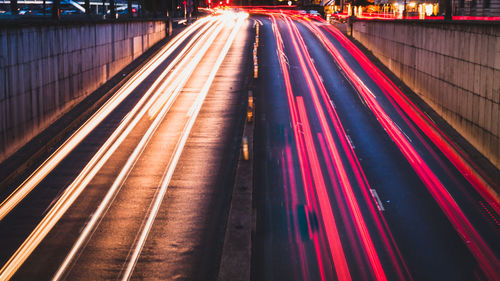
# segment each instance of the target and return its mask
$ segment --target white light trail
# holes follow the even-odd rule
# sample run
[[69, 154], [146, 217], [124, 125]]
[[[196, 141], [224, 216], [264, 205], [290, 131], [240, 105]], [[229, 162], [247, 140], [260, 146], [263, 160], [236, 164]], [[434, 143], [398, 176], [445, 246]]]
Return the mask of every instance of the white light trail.
[[[10, 279], [17, 270], [40, 243], [75, 200], [95, 175], [130, 132], [137, 123], [145, 114], [159, 93], [154, 91], [163, 78], [168, 73], [178, 60], [174, 60], [157, 80], [129, 114], [124, 119], [120, 125], [82, 171], [69, 187], [65, 191], [61, 197], [14, 254], [0, 270], [0, 280], [5, 280]], [[199, 23], [193, 25], [178, 36], [172, 43], [167, 45], [164, 52], [162, 52], [164, 56], [157, 56], [154, 58], [162, 58], [160, 62], [148, 64], [151, 68], [146, 69], [142, 73], [141, 82], [148, 75], [189, 36], [194, 32], [201, 23], [207, 23], [209, 20], [214, 21], [214, 17], [208, 17]], [[144, 107], [143, 105], [153, 91], [155, 94]], [[192, 43], [188, 44], [178, 57], [183, 55]], [[96, 125], [91, 128], [84, 127], [90, 120], [81, 126], [90, 132]], [[142, 110], [136, 116], [135, 113], [140, 109]], [[131, 92], [132, 90], [124, 89], [124, 91]], [[205, 30], [211, 25], [207, 25], [203, 30]], [[194, 38], [190, 41], [194, 43]], [[133, 86], [135, 88], [139, 82]], [[130, 121], [134, 116], [134, 120]]]
[[[157, 116], [144, 135], [138, 145], [128, 159], [126, 163], [115, 180], [97, 209], [77, 240], [54, 276], [52, 280], [60, 280], [63, 276], [69, 266], [76, 256], [78, 252], [92, 233], [102, 217], [109, 207], [123, 183], [134, 166], [136, 162], [159, 125], [163, 119], [190, 75], [190, 74], [183, 72], [184, 76], [178, 76], [181, 78], [171, 83], [176, 87], [176, 91], [169, 93], [167, 97], [171, 97], [168, 104], [164, 106], [161, 114]], [[182, 69], [188, 60], [190, 65], [195, 64], [192, 68], [193, 71], [197, 63], [189, 59], [190, 55], [197, 53], [200, 58], [204, 55], [200, 46], [206, 39], [210, 33], [208, 33], [199, 40], [199, 44], [192, 49], [191, 51], [179, 65], [176, 69]], [[148, 108], [150, 108], [155, 98], [152, 98], [139, 117], [142, 118]], [[174, 79], [169, 79], [161, 85], [162, 88]], [[162, 91], [155, 91], [159, 95]], [[174, 77], [170, 74], [169, 78]], [[220, 30], [219, 28], [212, 32]]]
[[230, 35], [217, 59], [215, 64], [202, 90], [193, 105], [193, 114], [184, 128], [182, 136], [176, 145], [175, 151], [169, 162], [168, 168], [165, 173], [160, 187], [158, 191], [155, 195], [154, 202], [149, 215], [140, 235], [133, 252], [129, 260], [121, 281], [127, 281], [130, 279], [143, 247], [150, 231], [166, 192], [171, 179], [188, 137], [211, 85], [219, 68], [227, 53], [237, 33], [246, 17], [239, 14], [238, 21]]

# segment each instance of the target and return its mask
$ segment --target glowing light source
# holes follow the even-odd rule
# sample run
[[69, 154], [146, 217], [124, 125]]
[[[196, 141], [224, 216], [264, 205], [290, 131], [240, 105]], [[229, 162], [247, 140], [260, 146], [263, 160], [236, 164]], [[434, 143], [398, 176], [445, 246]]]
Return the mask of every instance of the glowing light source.
[[434, 6], [431, 4], [423, 4], [424, 6], [426, 16], [431, 16], [433, 14]]

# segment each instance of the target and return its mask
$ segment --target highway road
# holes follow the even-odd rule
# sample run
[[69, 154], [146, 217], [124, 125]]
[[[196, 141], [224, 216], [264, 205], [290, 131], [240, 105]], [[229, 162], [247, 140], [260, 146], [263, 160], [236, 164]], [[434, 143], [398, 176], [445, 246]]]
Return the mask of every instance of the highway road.
[[187, 27], [160, 50], [97, 111], [28, 177], [2, 195], [0, 209], [0, 280], [119, 280], [144, 279], [169, 280], [175, 279], [213, 280], [217, 274], [223, 239], [244, 117], [247, 72], [245, 67], [250, 51], [247, 39], [249, 24], [246, 13], [222, 12], [198, 20]]
[[[247, 90], [252, 89], [255, 100], [255, 131], [253, 147], [253, 201], [255, 221], [252, 243], [251, 281], [283, 280], [500, 280], [500, 236], [499, 171], [491, 166], [481, 166], [448, 136], [449, 129], [411, 93], [405, 93], [343, 34], [319, 18], [290, 11], [270, 11], [253, 9], [251, 14], [227, 11], [202, 18], [187, 27], [156, 53], [100, 108], [29, 174], [18, 179], [16, 184], [0, 191], [0, 280], [216, 280], [218, 272], [247, 103]], [[257, 72], [254, 79], [251, 74], [252, 66]]]
[[461, 149], [451, 141], [433, 119], [395, 86], [357, 47], [335, 28], [320, 19], [291, 12], [275, 12], [257, 11], [261, 15], [254, 17], [261, 22], [258, 53], [259, 75], [255, 88], [256, 104], [254, 198], [257, 216], [252, 259], [252, 280], [500, 280], [500, 242], [498, 169], [488, 173], [479, 169]]

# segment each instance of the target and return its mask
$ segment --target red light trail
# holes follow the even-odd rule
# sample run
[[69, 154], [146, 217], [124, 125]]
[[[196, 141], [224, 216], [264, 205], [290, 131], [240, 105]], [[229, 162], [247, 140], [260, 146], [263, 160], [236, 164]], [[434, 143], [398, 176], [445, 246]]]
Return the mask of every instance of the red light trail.
[[[325, 192], [323, 178], [318, 167], [315, 151], [308, 150], [313, 153], [308, 155], [305, 149], [305, 142], [298, 130], [298, 125], [301, 121], [306, 123], [307, 119], [303, 120], [299, 118], [298, 110], [293, 93], [289, 74], [284, 56], [282, 41], [277, 25], [276, 19], [272, 14], [273, 28], [278, 48], [280, 64], [282, 68], [293, 126], [294, 134], [296, 142], [302, 178], [305, 185], [308, 181], [306, 176], [308, 175], [308, 169], [319, 178], [313, 178], [321, 188], [317, 188], [321, 193]], [[345, 257], [344, 251], [341, 243], [335, 221], [327, 194], [322, 194], [324, 195], [319, 202], [322, 216], [324, 222], [326, 234], [329, 244], [331, 256], [334, 263], [337, 274], [338, 280], [351, 280], [351, 278]], [[316, 168], [311, 169], [305, 159], [308, 156], [312, 156], [313, 165], [311, 166]], [[309, 189], [313, 187], [309, 184], [306, 185], [310, 186], [305, 189], [307, 195]], [[308, 201], [309, 206], [312, 206], [310, 199]]]
[[[326, 159], [334, 160], [335, 173], [329, 173], [331, 177], [336, 174], [339, 178], [331, 179], [333, 184], [339, 182], [345, 199], [336, 198], [338, 202], [346, 200], [350, 215], [353, 219], [354, 224], [364, 249], [367, 254], [374, 276], [378, 280], [387, 280], [379, 259], [353, 191], [338, 149], [335, 144], [332, 133], [322, 106], [327, 104], [327, 110], [342, 144], [343, 150], [348, 152], [349, 166], [353, 168], [357, 181], [363, 188], [364, 199], [369, 203], [371, 215], [376, 223], [379, 233], [390, 255], [394, 268], [401, 280], [410, 279], [405, 265], [385, 222], [381, 216], [380, 212], [376, 211], [373, 200], [368, 193], [368, 184], [351, 147], [348, 143], [347, 137], [338, 117], [329, 101], [327, 92], [309, 55], [302, 38], [295, 25], [290, 18], [284, 17], [287, 28], [291, 36], [294, 48], [298, 58], [308, 86], [326, 141], [329, 155]], [[302, 96], [297, 98], [299, 117], [301, 131], [295, 134], [299, 153], [299, 160], [303, 158], [301, 168], [304, 183], [310, 187], [309, 171], [311, 171], [315, 184], [315, 188], [311, 190], [312, 194], [316, 193], [322, 216], [325, 210], [331, 213], [331, 206], [329, 202], [323, 202], [324, 198], [329, 198], [316, 154], [318, 152], [313, 141], [309, 137], [310, 127]], [[296, 124], [297, 120], [292, 88], [286, 63], [282, 54], [280, 60], [285, 82], [293, 124]], [[272, 15], [273, 21], [273, 28], [278, 44], [279, 53], [283, 52], [281, 44], [282, 40], [277, 27], [276, 18]], [[307, 155], [302, 157], [301, 143], [306, 142]], [[319, 99], [315, 84], [319, 87], [323, 103]], [[323, 221], [333, 219], [333, 214], [331, 218], [322, 217]], [[314, 203], [314, 200], [308, 199], [308, 204]], [[335, 227], [330, 233], [338, 232]], [[337, 268], [337, 275], [343, 269]], [[347, 222], [344, 211], [343, 220]], [[323, 138], [318, 134], [319, 140]], [[310, 167], [306, 159], [309, 159]], [[301, 140], [302, 136], [306, 140]]]
[[[347, 63], [344, 58], [323, 33], [316, 26], [309, 22], [306, 24], [320, 40], [323, 44], [330, 52], [349, 80], [361, 95], [368, 106], [375, 115], [377, 119], [406, 158], [450, 221], [471, 252], [478, 261], [479, 265], [490, 279], [495, 280], [500, 279], [500, 263], [493, 252], [486, 244], [443, 184], [417, 152], [406, 137], [378, 103], [374, 95]], [[486, 199], [495, 204], [494, 198], [485, 186], [480, 186], [479, 190], [482, 195], [486, 195]], [[456, 158], [461, 159], [455, 154], [451, 154], [453, 150], [447, 148], [446, 152], [450, 153], [452, 161], [460, 169], [465, 162], [459, 162]], [[474, 177], [468, 177], [467, 180], [474, 182], [481, 182], [478, 175]], [[414, 109], [412, 117], [419, 121], [424, 118], [416, 115], [416, 109]], [[436, 142], [444, 147], [445, 144], [441, 138]], [[430, 126], [425, 129], [435, 133], [432, 136], [438, 137], [437, 132], [430, 130]]]
[[[498, 196], [491, 185], [491, 180], [480, 173], [467, 157], [437, 126], [434, 122], [411, 102], [359, 49], [334, 27], [309, 20], [315, 16], [303, 16], [294, 11], [280, 11], [280, 13], [268, 11], [272, 19], [273, 31], [278, 47], [278, 57], [283, 74], [303, 183], [309, 208], [314, 208], [318, 204], [318, 213], [326, 228], [325, 233], [332, 249], [342, 245], [337, 242], [338, 231], [331, 207], [329, 197], [323, 171], [316, 153], [322, 152], [331, 185], [339, 184], [341, 193], [334, 189], [336, 202], [345, 201], [348, 209], [339, 204], [342, 222], [346, 220], [349, 215], [366, 254], [374, 277], [378, 280], [386, 280], [386, 277], [352, 188], [353, 182], [359, 186], [364, 201], [368, 207], [370, 219], [375, 223], [378, 237], [382, 242], [391, 261], [394, 271], [400, 280], [412, 280], [408, 269], [377, 203], [348, 137], [332, 103], [328, 93], [309, 53], [306, 45], [292, 17], [303, 19], [302, 23], [317, 37], [332, 56], [370, 110], [409, 163], [477, 261], [479, 266], [487, 277], [493, 280], [500, 279], [500, 263], [462, 209], [436, 174], [417, 151], [401, 128], [394, 122], [377, 100], [375, 95], [348, 64], [343, 56], [326, 35], [333, 35], [359, 63], [362, 68], [377, 85], [412, 132], [451, 179], [456, 182], [452, 172], [420, 133], [423, 132], [486, 201], [480, 203], [494, 221], [499, 212]], [[278, 16], [283, 22], [292, 45], [286, 46], [288, 54], [292, 51], [305, 79], [306, 91], [311, 96], [299, 96], [294, 92], [289, 71], [289, 62], [285, 55], [284, 47], [277, 21]], [[344, 256], [333, 255], [332, 259], [338, 276], [349, 272]], [[313, 134], [308, 116], [313, 113], [321, 128], [321, 133]], [[355, 180], [351, 182], [346, 171], [351, 169]], [[311, 104], [314, 111], [307, 111], [307, 104]], [[334, 136], [338, 139], [340, 147], [337, 146]], [[345, 155], [347, 161], [343, 160], [341, 154]], [[316, 146], [317, 140], [320, 145], [319, 150]], [[489, 210], [493, 210], [497, 215], [492, 214]], [[317, 256], [320, 260], [320, 254], [318, 249]], [[329, 121], [333, 126], [333, 135]], [[330, 230], [326, 225], [331, 224]]]

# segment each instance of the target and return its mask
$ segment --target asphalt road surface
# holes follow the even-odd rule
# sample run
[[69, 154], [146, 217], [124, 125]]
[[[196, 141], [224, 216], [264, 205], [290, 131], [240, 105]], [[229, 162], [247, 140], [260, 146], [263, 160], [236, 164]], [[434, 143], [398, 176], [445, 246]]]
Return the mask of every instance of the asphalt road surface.
[[471, 168], [475, 165], [446, 137], [432, 120], [408, 99], [340, 32], [320, 19], [314, 20], [292, 12], [282, 14], [270, 12], [254, 17], [261, 22], [258, 53], [259, 75], [256, 85], [256, 111], [254, 200], [257, 210], [256, 231], [253, 247], [252, 280], [500, 280], [500, 228], [498, 212], [498, 170], [489, 175]]
[[2, 265], [0, 280], [11, 278], [15, 280], [131, 280], [214, 280], [217, 275], [240, 141], [245, 110], [246, 81], [248, 77], [247, 64], [250, 51], [247, 38], [249, 22], [245, 13], [224, 12], [197, 20], [166, 45], [95, 114], [78, 130], [36, 171], [14, 191], [2, 197], [0, 229], [0, 261]]
[[[454, 143], [428, 113], [414, 103], [415, 96], [404, 93], [339, 31], [318, 18], [294, 13], [261, 10], [248, 19], [244, 13], [225, 12], [199, 19], [164, 46], [91, 117], [28, 177], [18, 179], [18, 184], [0, 192], [0, 279], [29, 280], [216, 280], [219, 266], [246, 105], [247, 84], [255, 96], [254, 189], [255, 226], [252, 243], [252, 280], [500, 280], [500, 232], [498, 170], [482, 170]], [[256, 49], [257, 78], [249, 83], [253, 45]]]

